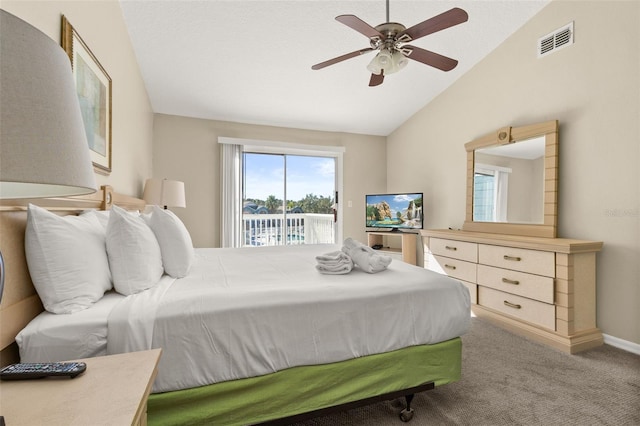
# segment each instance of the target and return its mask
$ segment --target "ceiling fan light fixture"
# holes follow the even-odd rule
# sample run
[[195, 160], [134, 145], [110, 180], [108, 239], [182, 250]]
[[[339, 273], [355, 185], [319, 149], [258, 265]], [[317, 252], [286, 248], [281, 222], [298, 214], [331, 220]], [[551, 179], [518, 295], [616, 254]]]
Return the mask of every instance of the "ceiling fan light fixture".
[[369, 71], [375, 74], [380, 74], [383, 69], [387, 75], [387, 69], [389, 69], [392, 63], [392, 54], [386, 49], [381, 49], [371, 61], [367, 67]]
[[382, 70], [378, 65], [375, 56], [367, 66], [367, 70], [374, 74], [379, 74], [383, 71]]
[[377, 58], [377, 54], [370, 62], [367, 66], [367, 70], [375, 74], [380, 74], [382, 70], [382, 69], [379, 64]]
[[383, 69], [387, 69], [387, 68], [392, 66], [393, 64], [393, 60], [392, 53], [387, 49], [383, 49], [376, 55], [376, 59], [379, 66]]
[[393, 53], [392, 58], [394, 63], [397, 70], [399, 70], [403, 69], [407, 65], [409, 61], [407, 57], [401, 52], [397, 50]]
[[371, 61], [367, 67], [369, 71], [375, 74], [381, 74], [383, 71], [385, 76], [386, 75], [394, 73], [400, 70], [406, 66], [408, 62], [408, 60], [401, 52], [396, 50], [392, 53], [391, 50], [385, 48], [380, 51]]

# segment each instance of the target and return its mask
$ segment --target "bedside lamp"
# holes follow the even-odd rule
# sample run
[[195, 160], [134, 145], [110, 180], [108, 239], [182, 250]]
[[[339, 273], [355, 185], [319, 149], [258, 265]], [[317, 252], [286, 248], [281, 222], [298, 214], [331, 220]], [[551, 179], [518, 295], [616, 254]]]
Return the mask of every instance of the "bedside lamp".
[[[49, 37], [34, 27], [4, 10], [0, 11], [0, 199], [35, 198], [82, 195], [96, 192], [96, 183], [69, 58], [62, 48]], [[5, 274], [2, 256], [0, 251], [0, 297], [1, 301]]]
[[143, 194], [143, 198], [147, 204], [154, 205], [164, 206], [164, 210], [168, 207], [186, 207], [184, 183], [180, 181], [176, 181], [172, 180], [151, 178], [146, 180]]

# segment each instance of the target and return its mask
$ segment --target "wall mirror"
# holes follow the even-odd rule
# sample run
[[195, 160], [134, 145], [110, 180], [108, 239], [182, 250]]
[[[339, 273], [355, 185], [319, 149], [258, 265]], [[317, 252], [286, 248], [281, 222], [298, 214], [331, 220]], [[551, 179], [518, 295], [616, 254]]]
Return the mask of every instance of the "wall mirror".
[[558, 121], [551, 121], [522, 127], [505, 127], [466, 144], [467, 156], [467, 200], [464, 230], [515, 235], [533, 236], [555, 238], [557, 229], [558, 137]]

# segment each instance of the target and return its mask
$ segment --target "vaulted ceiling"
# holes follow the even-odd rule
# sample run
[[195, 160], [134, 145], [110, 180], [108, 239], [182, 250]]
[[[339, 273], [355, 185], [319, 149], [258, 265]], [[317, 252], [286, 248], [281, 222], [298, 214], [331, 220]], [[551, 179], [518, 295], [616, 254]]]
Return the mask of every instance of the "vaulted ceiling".
[[[125, 20], [154, 111], [158, 113], [226, 121], [306, 129], [381, 135], [386, 136], [427, 104], [481, 60], [545, 6], [549, 0], [461, 1], [439, 0], [389, 1], [390, 20], [409, 27], [454, 7], [463, 8], [470, 15], [467, 22], [421, 38], [411, 44], [459, 60], [458, 66], [447, 73], [412, 60], [404, 70], [386, 77], [382, 86], [368, 87], [370, 72], [365, 68], [375, 54], [369, 53], [320, 70], [312, 70], [311, 66], [322, 61], [369, 46], [369, 39], [334, 19], [337, 15], [352, 14], [373, 26], [386, 22], [386, 4], [383, 0], [369, 1], [264, 1], [120, 0]], [[531, 51], [535, 52], [536, 40], [532, 40]]]

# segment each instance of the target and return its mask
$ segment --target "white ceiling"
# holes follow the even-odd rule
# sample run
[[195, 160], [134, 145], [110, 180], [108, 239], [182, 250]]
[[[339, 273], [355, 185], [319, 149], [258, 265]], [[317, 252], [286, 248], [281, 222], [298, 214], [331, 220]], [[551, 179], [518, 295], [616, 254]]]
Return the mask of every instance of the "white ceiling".
[[[390, 1], [390, 20], [409, 27], [456, 6], [467, 10], [469, 21], [417, 40], [411, 44], [459, 60], [459, 65], [447, 73], [412, 60], [404, 70], [387, 77], [380, 87], [368, 87], [370, 74], [365, 68], [375, 53], [369, 53], [317, 71], [311, 70], [313, 64], [369, 46], [368, 38], [335, 20], [340, 14], [353, 14], [373, 26], [386, 22], [386, 1], [325, 1], [299, 0], [295, 1], [147, 0], [120, 0], [125, 20], [154, 112], [207, 119], [295, 128], [380, 135], [388, 135], [471, 68], [547, 4], [549, 0], [476, 0], [466, 1], [436, 0]], [[530, 48], [535, 53], [535, 39]]]

